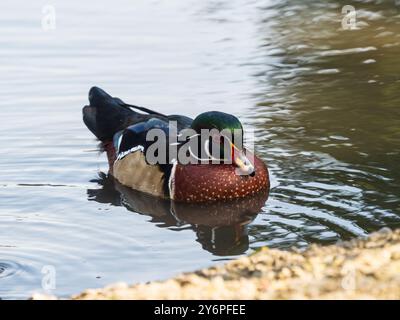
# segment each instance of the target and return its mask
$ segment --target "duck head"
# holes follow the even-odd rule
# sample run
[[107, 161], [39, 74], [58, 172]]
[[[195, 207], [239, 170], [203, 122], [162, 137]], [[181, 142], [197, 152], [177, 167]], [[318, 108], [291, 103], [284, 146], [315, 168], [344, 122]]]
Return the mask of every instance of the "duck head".
[[255, 170], [253, 163], [247, 158], [245, 150], [243, 146], [243, 126], [237, 117], [227, 113], [216, 111], [210, 111], [208, 112], [202, 113], [193, 120], [191, 127], [198, 135], [207, 134], [208, 138], [200, 148], [203, 148], [206, 154], [213, 160], [219, 161], [223, 163], [231, 163], [240, 169], [240, 174], [254, 176]]

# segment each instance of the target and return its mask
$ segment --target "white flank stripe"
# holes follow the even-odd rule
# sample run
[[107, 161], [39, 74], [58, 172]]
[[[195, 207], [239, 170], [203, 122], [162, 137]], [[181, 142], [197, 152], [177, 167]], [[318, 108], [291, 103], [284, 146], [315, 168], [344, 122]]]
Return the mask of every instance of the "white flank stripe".
[[173, 201], [174, 200], [175, 188], [175, 175], [176, 167], [178, 163], [176, 160], [174, 160], [170, 175], [168, 185], [169, 187], [170, 197]]
[[129, 154], [137, 151], [140, 150], [143, 152], [144, 151], [144, 147], [140, 145], [139, 145], [137, 146], [136, 146], [128, 150], [118, 154], [117, 159], [117, 160], [121, 160], [122, 159]]

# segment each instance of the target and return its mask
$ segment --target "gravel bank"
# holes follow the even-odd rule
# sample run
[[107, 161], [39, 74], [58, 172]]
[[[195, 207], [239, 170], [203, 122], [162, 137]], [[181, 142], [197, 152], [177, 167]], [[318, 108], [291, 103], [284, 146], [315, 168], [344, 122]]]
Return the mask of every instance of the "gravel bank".
[[[305, 251], [301, 252], [296, 250], [286, 251], [265, 248], [253, 254], [222, 265], [183, 274], [169, 280], [136, 285], [117, 284], [101, 289], [89, 289], [70, 298], [75, 299], [400, 299], [400, 229], [395, 231], [384, 229], [365, 239], [357, 239], [328, 246], [313, 245]], [[37, 295], [32, 298], [40, 299], [47, 298], [41, 295]]]

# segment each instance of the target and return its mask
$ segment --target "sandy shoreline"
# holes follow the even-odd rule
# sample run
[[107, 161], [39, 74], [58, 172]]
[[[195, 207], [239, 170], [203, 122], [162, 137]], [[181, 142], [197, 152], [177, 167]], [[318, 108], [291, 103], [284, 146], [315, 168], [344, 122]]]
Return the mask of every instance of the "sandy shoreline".
[[[400, 229], [393, 231], [383, 229], [364, 239], [356, 239], [328, 246], [311, 245], [307, 250], [301, 252], [296, 250], [286, 251], [265, 248], [249, 256], [243, 257], [225, 264], [179, 275], [171, 279], [140, 284], [129, 285], [125, 283], [116, 284], [100, 289], [89, 289], [79, 294], [72, 296], [71, 299], [400, 299]], [[32, 299], [50, 299], [54, 297], [35, 294]]]

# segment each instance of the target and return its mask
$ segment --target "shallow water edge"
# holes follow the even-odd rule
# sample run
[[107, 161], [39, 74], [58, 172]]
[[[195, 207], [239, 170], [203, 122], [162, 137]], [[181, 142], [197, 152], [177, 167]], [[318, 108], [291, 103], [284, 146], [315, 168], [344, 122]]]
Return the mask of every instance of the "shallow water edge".
[[[366, 238], [360, 238], [328, 246], [313, 245], [305, 251], [295, 250], [287, 251], [264, 248], [251, 255], [230, 262], [226, 264], [183, 274], [165, 281], [157, 281], [130, 286], [125, 283], [119, 283], [100, 289], [89, 289], [69, 298], [78, 300], [95, 299], [155, 299], [159, 300], [174, 299], [400, 299], [400, 279], [397, 274], [400, 269], [400, 229], [392, 231], [388, 228], [384, 228]], [[56, 299], [56, 297], [36, 294], [31, 299]]]

